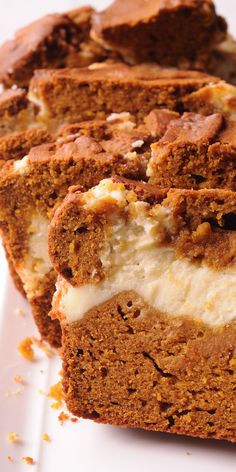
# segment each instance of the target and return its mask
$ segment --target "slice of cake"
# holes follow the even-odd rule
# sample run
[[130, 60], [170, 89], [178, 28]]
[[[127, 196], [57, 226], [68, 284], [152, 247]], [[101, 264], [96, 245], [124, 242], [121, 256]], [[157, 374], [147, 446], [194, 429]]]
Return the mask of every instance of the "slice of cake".
[[236, 314], [235, 309], [236, 289], [235, 280], [236, 232], [236, 196], [234, 192], [219, 190], [161, 190], [146, 184], [127, 183], [118, 179], [107, 179], [86, 193], [71, 192], [54, 216], [49, 232], [49, 244], [51, 261], [59, 275], [56, 294], [54, 298], [52, 316], [60, 321], [62, 327], [63, 385], [68, 408], [75, 415], [104, 423], [128, 427], [175, 433], [206, 438], [216, 438], [236, 442]]
[[203, 188], [224, 188], [230, 190], [236, 191], [236, 120], [223, 119], [222, 114], [218, 113], [207, 116], [200, 115], [195, 113], [184, 113], [183, 116], [170, 122], [164, 135], [158, 142], [152, 145], [152, 157], [149, 161], [147, 172], [150, 183], [163, 187], [168, 187], [196, 189]]
[[115, 0], [108, 8], [100, 13], [96, 13], [93, 18], [92, 37], [105, 47], [119, 52], [125, 60], [132, 64], [142, 62], [156, 62], [164, 66], [174, 66], [186, 69], [207, 67], [207, 59], [213, 48], [225, 39], [227, 29], [226, 22], [216, 14], [214, 3], [210, 0], [150, 0], [146, 1], [140, 0]]
[[[53, 136], [44, 129], [35, 129], [33, 128], [22, 132], [14, 133], [0, 137], [0, 168], [9, 160], [19, 160], [23, 158], [29, 152], [32, 147], [37, 146], [43, 143], [48, 143], [53, 140]], [[6, 247], [4, 247], [10, 271], [11, 276], [16, 287], [24, 296], [25, 294], [23, 286], [20, 278], [15, 269], [14, 265], [14, 261], [11, 256], [8, 252]]]
[[0, 174], [0, 227], [6, 249], [10, 256], [16, 270], [22, 281], [28, 299], [32, 307], [34, 317], [42, 337], [54, 345], [60, 345], [60, 330], [58, 321], [52, 321], [48, 316], [51, 306], [51, 301], [55, 288], [56, 277], [49, 260], [47, 248], [47, 235], [48, 225], [55, 208], [60, 204], [66, 195], [70, 186], [79, 185], [83, 188], [87, 189], [97, 184], [102, 179], [115, 173], [127, 177], [135, 179], [145, 179], [147, 163], [150, 157], [150, 144], [160, 138], [165, 131], [169, 121], [179, 115], [174, 112], [153, 110], [141, 125], [137, 125], [134, 118], [129, 113], [113, 114], [106, 121], [90, 122], [71, 126], [58, 136], [57, 142], [33, 148], [28, 155], [21, 160], [6, 162]]
[[118, 113], [126, 111], [135, 115], [140, 122], [153, 108], [167, 108], [173, 110], [182, 110], [184, 97], [206, 85], [218, 82], [217, 78], [195, 71], [180, 71], [173, 69], [162, 69], [154, 65], [143, 65], [132, 67], [121, 64], [105, 64], [78, 69], [48, 70], [37, 71], [30, 84], [28, 99], [39, 107], [40, 111], [35, 118], [38, 126], [46, 123], [53, 131], [69, 123], [77, 122], [92, 119], [103, 119], [113, 112]]
[[154, 65], [142, 65], [134, 67], [116, 63], [112, 64], [102, 63], [83, 68], [55, 70], [41, 70], [36, 72], [34, 77], [31, 81], [28, 95], [24, 90], [15, 87], [0, 94], [0, 136], [8, 133], [25, 131], [30, 128], [43, 128], [52, 133], [62, 129], [66, 124], [77, 123], [81, 121], [97, 119], [104, 119], [112, 113], [130, 112], [136, 116], [140, 123], [151, 110], [164, 107], [173, 110], [182, 110], [184, 99], [204, 86], [218, 82], [218, 78], [195, 71], [179, 71], [172, 69], [162, 69]]
[[15, 84], [21, 87], [27, 87], [35, 69], [43, 68], [72, 67], [84, 66], [106, 57], [106, 54], [102, 47], [92, 48], [89, 34], [91, 22], [91, 17], [94, 10], [90, 7], [84, 7], [64, 14], [50, 14], [30, 24], [18, 31], [13, 39], [6, 42], [0, 47], [0, 81], [7, 87]]

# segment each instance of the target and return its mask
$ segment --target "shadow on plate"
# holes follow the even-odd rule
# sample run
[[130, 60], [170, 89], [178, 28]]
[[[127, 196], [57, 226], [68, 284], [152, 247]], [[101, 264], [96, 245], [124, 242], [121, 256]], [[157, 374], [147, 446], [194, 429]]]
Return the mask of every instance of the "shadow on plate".
[[209, 454], [209, 452], [215, 454], [220, 454], [221, 458], [223, 454], [231, 455], [235, 460], [236, 448], [236, 444], [221, 440], [205, 439], [200, 439], [168, 433], [160, 433], [152, 431], [148, 431], [137, 429], [128, 429], [124, 428], [107, 426], [109, 430], [109, 436], [113, 435], [113, 439], [117, 441], [134, 441], [137, 446], [142, 446], [147, 444], [152, 445], [156, 445], [169, 448], [172, 447], [179, 450], [184, 449], [185, 452], [191, 449], [191, 453], [203, 451], [205, 448]]

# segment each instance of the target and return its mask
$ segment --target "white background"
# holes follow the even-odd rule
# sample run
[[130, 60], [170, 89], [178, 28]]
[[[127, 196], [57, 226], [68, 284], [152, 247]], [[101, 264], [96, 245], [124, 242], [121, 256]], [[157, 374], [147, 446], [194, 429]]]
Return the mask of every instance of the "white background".
[[[50, 408], [51, 401], [44, 395], [39, 395], [39, 388], [46, 393], [51, 385], [56, 381], [60, 365], [59, 359], [55, 358], [49, 361], [39, 350], [35, 362], [31, 364], [19, 357], [17, 346], [20, 340], [35, 333], [35, 329], [27, 305], [16, 292], [8, 278], [5, 260], [0, 249], [0, 404], [0, 472], [20, 472], [32, 470], [19, 460], [23, 456], [32, 456], [37, 462], [31, 469], [35, 472], [126, 472], [147, 472], [151, 471], [166, 472], [182, 472], [191, 470], [191, 472], [236, 472], [236, 446], [222, 442], [212, 441], [203, 441], [149, 432], [125, 430], [108, 426], [97, 425], [89, 421], [80, 421], [76, 424], [67, 423], [62, 428], [57, 421], [58, 412]], [[73, 9], [83, 3], [78, 1], [48, 0], [0, 0], [0, 40], [11, 37], [16, 29], [46, 13]], [[227, 16], [231, 31], [236, 33], [236, 0], [217, 0], [218, 12]], [[22, 392], [17, 392], [19, 387], [12, 382], [12, 376], [20, 374], [27, 380]], [[21, 440], [18, 444], [10, 444], [6, 438], [11, 430], [20, 434]], [[41, 434], [47, 432], [53, 440], [50, 444], [41, 442]], [[109, 0], [90, 2], [99, 9], [109, 4]], [[17, 308], [23, 308], [27, 315], [22, 318], [17, 313]], [[7, 461], [7, 454], [13, 458], [13, 462]]]

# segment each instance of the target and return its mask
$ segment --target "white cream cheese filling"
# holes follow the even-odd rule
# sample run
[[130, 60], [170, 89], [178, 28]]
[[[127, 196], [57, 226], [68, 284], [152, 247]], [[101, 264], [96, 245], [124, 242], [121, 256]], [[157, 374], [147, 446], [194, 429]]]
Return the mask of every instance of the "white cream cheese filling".
[[19, 175], [23, 175], [28, 173], [30, 170], [29, 160], [28, 156], [25, 156], [25, 157], [19, 160], [16, 160], [13, 164], [14, 173], [15, 172], [19, 174]]
[[[82, 318], [91, 309], [107, 301], [116, 295], [124, 291], [135, 291], [150, 306], [170, 316], [186, 316], [214, 326], [227, 324], [236, 319], [236, 266], [219, 271], [214, 270], [205, 265], [192, 262], [186, 258], [177, 256], [171, 245], [163, 246], [163, 231], [170, 228], [172, 218], [169, 209], [157, 205], [154, 215], [150, 216], [150, 207], [147, 203], [136, 202], [129, 205], [131, 213], [128, 223], [123, 220], [111, 228], [111, 233], [107, 235], [100, 257], [106, 276], [103, 280], [95, 284], [88, 284], [75, 288], [63, 279], [59, 283], [55, 300], [59, 300], [59, 309], [69, 324]], [[136, 217], [132, 219], [132, 212]]]
[[29, 298], [41, 295], [41, 283], [43, 279], [52, 269], [52, 265], [48, 253], [48, 220], [43, 216], [38, 213], [33, 215], [31, 223], [28, 230], [29, 235], [28, 248], [28, 252], [23, 266], [19, 270], [20, 275], [23, 282], [26, 293]]

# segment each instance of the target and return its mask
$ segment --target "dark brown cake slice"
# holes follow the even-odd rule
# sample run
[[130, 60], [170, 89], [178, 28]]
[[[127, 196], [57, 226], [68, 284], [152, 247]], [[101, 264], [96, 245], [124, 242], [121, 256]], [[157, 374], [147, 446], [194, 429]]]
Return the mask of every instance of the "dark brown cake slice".
[[236, 191], [236, 120], [223, 119], [222, 114], [218, 113], [207, 116], [200, 115], [195, 113], [184, 113], [183, 117], [171, 121], [168, 126], [167, 131], [160, 141], [152, 145], [152, 157], [149, 162], [147, 172], [150, 182], [156, 185], [164, 187], [168, 186], [178, 188], [224, 188], [230, 190]]
[[79, 67], [87, 65], [99, 60], [106, 58], [107, 55], [102, 47], [92, 47], [92, 42], [89, 34], [91, 23], [91, 17], [94, 11], [91, 7], [84, 7], [64, 14], [50, 14], [30, 24], [18, 31], [13, 39], [6, 42], [0, 47], [0, 81], [7, 87], [15, 84], [21, 87], [27, 87], [35, 69], [43, 68], [72, 67]]
[[105, 47], [119, 52], [125, 60], [133, 64], [141, 62], [156, 62], [165, 66], [174, 66], [186, 69], [197, 68], [208, 68], [206, 59], [213, 48], [225, 38], [227, 29], [226, 22], [216, 14], [214, 3], [210, 0], [129, 0], [125, 2], [121, 0], [116, 0], [105, 10], [100, 13], [96, 13], [93, 18], [92, 37]]
[[150, 156], [150, 144], [163, 135], [169, 121], [177, 116], [177, 113], [166, 110], [153, 110], [141, 125], [137, 125], [134, 118], [129, 113], [113, 114], [108, 117], [107, 121], [87, 122], [74, 125], [69, 127], [59, 135], [55, 143], [35, 147], [21, 160], [6, 162], [0, 174], [0, 227], [6, 249], [22, 282], [25, 291], [32, 308], [35, 320], [42, 337], [54, 345], [60, 346], [60, 331], [58, 321], [52, 321], [48, 316], [55, 287], [56, 278], [48, 256], [47, 245], [47, 235], [48, 225], [55, 208], [60, 204], [67, 193], [70, 186], [79, 185], [83, 188], [87, 189], [96, 184], [102, 179], [115, 173], [127, 177], [135, 179], [145, 179], [147, 163]]
[[56, 294], [54, 298], [52, 316], [60, 321], [62, 328], [63, 386], [68, 409], [75, 415], [108, 424], [210, 438], [216, 438], [236, 442], [236, 321], [235, 306], [236, 196], [234, 192], [219, 190], [161, 190], [147, 184], [129, 183], [115, 179], [107, 179], [86, 193], [71, 192], [54, 216], [49, 233], [50, 258], [59, 276]]

